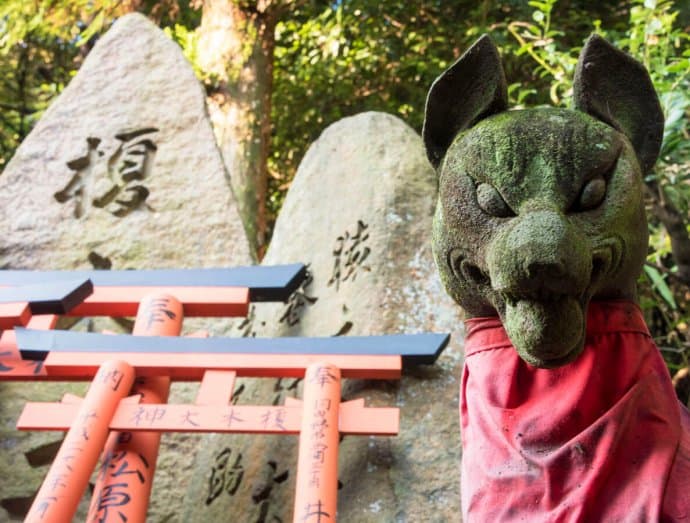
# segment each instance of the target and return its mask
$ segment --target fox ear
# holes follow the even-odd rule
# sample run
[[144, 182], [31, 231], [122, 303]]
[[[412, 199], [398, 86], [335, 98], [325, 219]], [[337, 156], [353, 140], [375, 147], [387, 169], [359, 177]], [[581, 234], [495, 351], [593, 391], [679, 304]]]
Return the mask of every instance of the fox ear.
[[434, 81], [427, 96], [423, 134], [427, 155], [432, 165], [437, 168], [457, 133], [470, 127], [478, 121], [490, 115], [507, 109], [507, 87], [504, 73], [497, 49], [488, 35], [483, 35], [449, 68]]
[[600, 36], [593, 34], [586, 42], [581, 52], [574, 77], [574, 94], [575, 108], [587, 113], [610, 125], [628, 137], [634, 147], [642, 170], [646, 173], [652, 168], [658, 156], [663, 138], [664, 116], [650, 77], [644, 66], [625, 53], [617, 49]]

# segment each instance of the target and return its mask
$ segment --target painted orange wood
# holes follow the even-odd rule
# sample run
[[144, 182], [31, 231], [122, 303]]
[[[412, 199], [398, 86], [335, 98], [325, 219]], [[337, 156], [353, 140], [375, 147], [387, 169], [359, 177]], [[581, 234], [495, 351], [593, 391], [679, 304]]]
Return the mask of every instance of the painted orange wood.
[[[172, 359], [169, 354], [153, 353], [118, 353], [118, 357], [129, 362], [136, 367], [138, 376], [153, 376], [168, 375], [174, 380], [187, 381], [200, 381], [206, 370], [235, 370], [240, 377], [303, 377], [306, 369], [310, 364], [321, 361], [327, 361], [340, 368], [344, 378], [374, 379], [399, 379], [401, 374], [401, 356], [327, 355], [294, 355], [274, 354], [269, 356], [253, 354], [176, 354]], [[112, 357], [113, 353], [86, 353], [50, 352], [43, 363], [49, 376], [58, 376], [70, 380], [82, 379], [87, 380], [93, 376], [101, 363]]]
[[102, 365], [91, 384], [84, 400], [78, 405], [76, 415], [42, 485], [37, 494], [25, 520], [28, 523], [72, 521], [81, 497], [87, 486], [109, 433], [109, 427], [112, 416], [119, 404], [119, 400], [128, 394], [134, 381], [134, 369], [125, 362], [110, 360]]
[[140, 303], [146, 296], [154, 294], [166, 294], [174, 296], [179, 301], [184, 304], [184, 316], [189, 317], [241, 317], [247, 315], [249, 304], [249, 289], [240, 287], [95, 287], [93, 294], [82, 303], [69, 311], [68, 316], [108, 316], [112, 317], [135, 316]]
[[[92, 497], [87, 521], [97, 521], [120, 520], [136, 523], [145, 521], [157, 460], [161, 434], [156, 431], [139, 431], [135, 432], [115, 429], [110, 435], [103, 451], [100, 469]], [[173, 296], [166, 294], [154, 293], [145, 296], [140, 303], [133, 331], [134, 336], [177, 336], [181, 333], [183, 318], [183, 304]], [[137, 377], [131, 392], [138, 395], [141, 404], [163, 404], [167, 401], [170, 387], [170, 378], [166, 376]], [[111, 512], [117, 516], [108, 516]]]

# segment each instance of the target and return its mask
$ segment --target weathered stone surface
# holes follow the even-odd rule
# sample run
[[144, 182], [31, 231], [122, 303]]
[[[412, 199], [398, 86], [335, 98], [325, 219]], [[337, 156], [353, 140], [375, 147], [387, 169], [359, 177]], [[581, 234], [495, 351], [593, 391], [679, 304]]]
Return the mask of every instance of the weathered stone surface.
[[[340, 121], [328, 128], [306, 154], [282, 209], [264, 264], [298, 261], [309, 263], [313, 278], [286, 304], [256, 304], [253, 318], [244, 325], [244, 335], [269, 336], [307, 336], [354, 335], [427, 331], [452, 332], [455, 339], [434, 367], [408, 369], [401, 382], [348, 381], [343, 389], [344, 399], [365, 398], [369, 405], [401, 407], [401, 434], [396, 438], [346, 437], [340, 447], [339, 522], [420, 521], [458, 521], [460, 508], [459, 479], [460, 448], [457, 402], [461, 362], [462, 328], [458, 309], [443, 291], [431, 256], [430, 231], [436, 192], [435, 176], [424, 155], [421, 139], [397, 118], [379, 113], [366, 113]], [[250, 437], [229, 435], [206, 436], [197, 463], [182, 521], [217, 521], [231, 513], [236, 521], [287, 521], [292, 519], [297, 437], [286, 436]], [[301, 394], [296, 380], [269, 381], [266, 385], [248, 384], [237, 400], [241, 403], [276, 403]]]
[[[0, 210], [0, 268], [30, 268], [61, 269], [102, 267], [114, 269], [248, 265], [252, 259], [205, 109], [205, 93], [178, 47], [145, 17], [135, 14], [121, 18], [93, 49], [75, 78], [48, 110], [0, 176], [0, 190], [4, 202]], [[8, 464], [0, 480], [0, 499], [32, 496], [47, 468], [31, 469], [22, 455], [56, 435], [19, 433], [12, 429], [24, 399], [48, 397], [45, 384], [2, 385], [2, 415], [0, 463]], [[186, 477], [171, 466], [191, 466], [198, 437], [165, 436], [149, 519], [160, 522], [179, 511]], [[176, 399], [189, 398], [191, 387], [177, 387]], [[59, 399], [62, 388], [52, 388], [51, 399]]]
[[[0, 521], [22, 521], [31, 504], [34, 495], [41, 484], [56, 451], [57, 444], [62, 438], [62, 433], [48, 432], [18, 432], [15, 428], [15, 424], [24, 404], [30, 401], [56, 401], [67, 391], [81, 395], [86, 389], [84, 384], [74, 384], [67, 386], [63, 383], [45, 383], [38, 385], [34, 383], [6, 383], [0, 383], [0, 470], [4, 471], [0, 478]], [[88, 507], [88, 500], [83, 500], [78, 515], [84, 520]]]
[[[3, 225], [2, 267], [90, 267], [88, 256], [92, 252], [110, 260], [114, 268], [171, 267], [198, 265], [223, 265], [248, 259], [246, 241], [224, 177], [224, 170], [206, 114], [204, 92], [177, 46], [143, 16], [135, 14], [119, 19], [90, 54], [75, 78], [48, 110], [6, 168], [0, 180], [0, 189], [7, 204], [0, 207], [0, 221]], [[149, 195], [137, 205], [117, 202], [143, 199], [144, 188]]]

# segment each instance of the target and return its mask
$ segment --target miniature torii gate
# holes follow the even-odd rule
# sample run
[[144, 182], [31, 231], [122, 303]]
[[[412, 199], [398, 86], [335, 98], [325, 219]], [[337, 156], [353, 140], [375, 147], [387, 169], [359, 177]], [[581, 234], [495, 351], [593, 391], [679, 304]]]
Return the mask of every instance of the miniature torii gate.
[[[25, 521], [71, 521], [100, 455], [101, 465], [87, 521], [145, 521], [161, 432], [202, 432], [300, 434], [294, 521], [335, 521], [337, 504], [337, 459], [340, 434], [395, 435], [399, 431], [398, 408], [365, 408], [363, 399], [340, 403], [340, 378], [399, 379], [403, 357], [419, 363], [432, 363], [447, 343], [449, 336], [434, 334], [329, 338], [179, 338], [183, 316], [241, 316], [247, 313], [249, 301], [285, 300], [304, 278], [303, 265], [217, 270], [209, 281], [210, 271], [116, 271], [83, 273], [0, 271], [0, 286], [13, 282], [22, 286], [0, 289], [0, 327], [7, 329], [0, 340], [0, 375], [0, 379], [28, 379], [91, 380], [91, 385], [84, 399], [66, 395], [60, 403], [28, 403], [16, 425], [23, 430], [64, 430], [68, 432]], [[304, 377], [303, 400], [287, 399], [283, 406], [240, 406], [230, 404], [236, 376]], [[54, 327], [56, 314], [132, 316], [138, 306], [133, 336], [88, 334], [45, 330]], [[166, 404], [170, 380], [201, 381], [195, 404], [176, 405]]]

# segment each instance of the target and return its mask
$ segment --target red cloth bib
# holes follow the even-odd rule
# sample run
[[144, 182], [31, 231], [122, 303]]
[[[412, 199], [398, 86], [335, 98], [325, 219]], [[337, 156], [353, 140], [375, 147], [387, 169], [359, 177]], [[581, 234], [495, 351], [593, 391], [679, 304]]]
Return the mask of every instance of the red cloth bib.
[[575, 362], [553, 370], [534, 368], [519, 358], [498, 318], [476, 318], [466, 321], [465, 361], [460, 408], [463, 449], [462, 476], [462, 507], [465, 522], [549, 522], [690, 522], [690, 414], [676, 399], [668, 372], [637, 305], [626, 301], [591, 302], [588, 313], [585, 351]]

